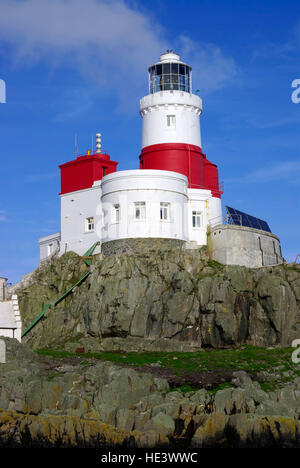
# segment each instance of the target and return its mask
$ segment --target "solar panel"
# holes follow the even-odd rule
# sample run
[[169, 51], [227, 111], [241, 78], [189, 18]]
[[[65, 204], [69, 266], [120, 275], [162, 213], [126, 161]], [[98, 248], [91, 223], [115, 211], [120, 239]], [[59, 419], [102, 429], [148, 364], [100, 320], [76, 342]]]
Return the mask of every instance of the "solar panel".
[[227, 213], [229, 220], [230, 224], [239, 225], [243, 226], [257, 229], [269, 232], [271, 232], [270, 228], [267, 222], [255, 217], [254, 217], [239, 210], [226, 206]]

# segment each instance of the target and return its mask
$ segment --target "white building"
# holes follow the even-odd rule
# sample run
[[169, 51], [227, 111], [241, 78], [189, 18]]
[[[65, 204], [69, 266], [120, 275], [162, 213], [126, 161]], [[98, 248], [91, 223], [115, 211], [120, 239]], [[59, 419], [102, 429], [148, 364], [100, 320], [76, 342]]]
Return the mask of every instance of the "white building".
[[7, 301], [7, 288], [6, 286], [7, 278], [0, 277], [0, 337], [3, 336], [11, 338], [15, 338], [21, 342], [21, 337], [22, 325], [18, 303], [17, 295], [12, 295], [11, 299]]
[[[122, 239], [153, 238], [174, 239], [187, 242], [189, 246], [201, 246], [207, 244], [207, 230], [223, 223], [222, 217], [221, 194], [217, 166], [208, 160], [201, 147], [200, 116], [202, 112], [202, 101], [200, 97], [192, 93], [192, 70], [190, 66], [181, 61], [179, 56], [172, 51], [168, 51], [160, 57], [160, 61], [149, 67], [149, 94], [140, 100], [140, 114], [142, 118], [142, 144], [140, 157], [140, 169], [117, 172], [117, 162], [111, 160], [108, 154], [101, 152], [101, 135], [97, 134], [96, 152], [83, 155], [60, 166], [61, 172], [61, 232], [40, 239], [40, 254], [41, 261], [59, 250], [60, 255], [70, 250], [82, 255], [96, 242], [100, 242], [94, 253], [101, 252], [101, 245]], [[230, 263], [230, 257], [223, 255], [227, 263]], [[252, 237], [251, 228], [247, 235]]]
[[[142, 152], [140, 158], [140, 169], [116, 172], [117, 163], [101, 152], [100, 135], [97, 136], [97, 149], [95, 153], [83, 155], [61, 166], [61, 232], [39, 239], [41, 261], [59, 249], [61, 254], [71, 250], [83, 255], [95, 241], [106, 242], [121, 239], [142, 237], [165, 238], [192, 241], [198, 245], [206, 245], [207, 226], [214, 220], [222, 221], [222, 213], [216, 166], [207, 160], [201, 149], [200, 124], [200, 115], [202, 111], [202, 99], [191, 92], [192, 82], [192, 74], [191, 67], [181, 62], [178, 55], [169, 51], [161, 56], [160, 61], [149, 68], [149, 94], [140, 100], [140, 113], [142, 117]], [[215, 184], [211, 184], [211, 177], [207, 168], [215, 170]], [[100, 244], [95, 253], [101, 250]]]

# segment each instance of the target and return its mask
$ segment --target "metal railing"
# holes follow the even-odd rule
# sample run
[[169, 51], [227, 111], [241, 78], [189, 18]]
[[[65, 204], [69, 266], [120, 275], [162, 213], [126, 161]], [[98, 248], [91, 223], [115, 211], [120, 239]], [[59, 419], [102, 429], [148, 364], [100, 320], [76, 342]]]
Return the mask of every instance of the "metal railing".
[[242, 226], [242, 215], [234, 214], [229, 215], [227, 212], [224, 217], [224, 224], [228, 224], [233, 225], [231, 224], [237, 225], [239, 225], [238, 224]]
[[75, 157], [91, 156], [100, 155], [109, 155], [109, 152], [102, 148], [101, 147], [101, 151], [102, 152], [98, 153], [94, 150], [88, 150], [84, 153], [77, 154], [75, 151]]
[[[42, 311], [30, 324], [24, 331], [21, 336], [22, 338], [38, 323], [48, 310], [52, 307], [54, 307], [67, 297], [74, 289], [75, 287], [80, 285], [90, 274], [90, 271], [87, 271], [75, 284], [59, 297], [52, 304], [50, 303], [46, 303]], [[97, 242], [93, 244], [83, 256], [83, 258], [88, 267], [91, 265], [91, 261], [88, 256], [92, 255], [92, 254], [99, 242], [97, 240]]]

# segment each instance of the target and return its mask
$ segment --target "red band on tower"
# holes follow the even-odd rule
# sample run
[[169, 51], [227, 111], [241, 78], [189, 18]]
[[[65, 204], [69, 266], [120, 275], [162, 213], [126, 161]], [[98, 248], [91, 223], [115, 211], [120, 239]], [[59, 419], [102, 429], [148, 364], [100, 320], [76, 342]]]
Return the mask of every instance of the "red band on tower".
[[165, 143], [148, 146], [142, 149], [140, 156], [140, 169], [149, 169], [166, 170], [180, 173], [186, 176], [189, 182], [189, 188], [198, 189], [204, 189], [211, 190], [213, 196], [220, 197], [218, 178], [218, 170], [216, 165], [207, 160], [200, 147], [194, 145], [179, 143]]

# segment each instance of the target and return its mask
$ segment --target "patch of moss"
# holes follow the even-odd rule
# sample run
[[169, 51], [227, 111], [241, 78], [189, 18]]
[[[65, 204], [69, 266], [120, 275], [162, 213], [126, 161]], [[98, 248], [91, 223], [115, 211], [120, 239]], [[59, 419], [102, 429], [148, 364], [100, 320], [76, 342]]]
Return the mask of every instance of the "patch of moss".
[[214, 260], [210, 259], [209, 260], [208, 258], [207, 263], [208, 266], [217, 270], [223, 270], [224, 266], [224, 265]]
[[63, 372], [54, 372], [56, 373], [52, 373], [47, 377], [47, 381], [49, 381], [49, 382], [55, 379], [57, 376], [62, 375], [65, 373]]
[[168, 392], [168, 393], [173, 392], [182, 392], [180, 393], [185, 394], [189, 392], [195, 392], [199, 390], [199, 388], [196, 388], [189, 385], [181, 385], [183, 386], [176, 387], [172, 387]]
[[135, 367], [151, 365], [158, 365], [162, 368], [171, 369], [175, 373], [179, 375], [182, 373], [207, 372], [223, 370], [233, 371], [238, 370], [244, 370], [252, 374], [255, 374], [263, 370], [268, 371], [281, 366], [280, 374], [286, 371], [291, 371], [295, 374], [298, 372], [296, 366], [291, 359], [293, 348], [280, 348], [268, 349], [251, 346], [242, 346], [244, 347], [233, 349], [217, 349], [194, 352], [133, 352], [129, 353], [119, 352], [112, 352], [84, 353], [78, 354], [65, 351], [56, 351], [47, 349], [37, 350], [38, 355], [50, 356], [54, 359], [71, 358], [77, 358], [82, 360], [97, 359], [103, 361], [110, 361], [120, 365], [125, 364]]
[[225, 382], [212, 389], [213, 390], [209, 390], [207, 391], [213, 395], [214, 395], [218, 392], [216, 391], [222, 390], [226, 388], [232, 388], [233, 386], [234, 385], [230, 382]]
[[261, 382], [260, 385], [263, 391], [268, 392], [270, 392], [276, 390], [278, 387], [278, 383], [277, 383], [273, 381], [268, 381], [270, 382]]

